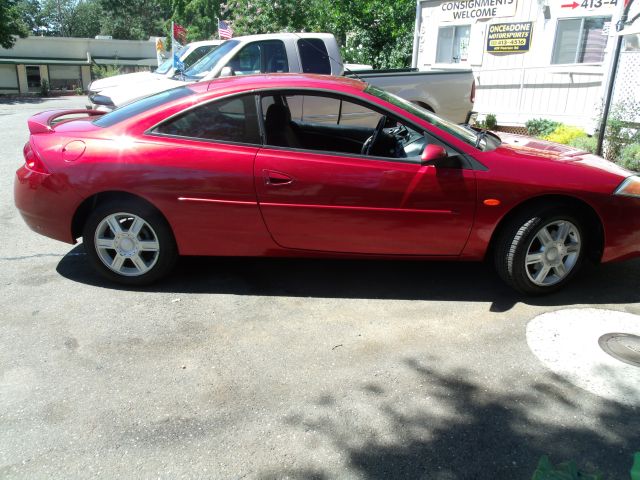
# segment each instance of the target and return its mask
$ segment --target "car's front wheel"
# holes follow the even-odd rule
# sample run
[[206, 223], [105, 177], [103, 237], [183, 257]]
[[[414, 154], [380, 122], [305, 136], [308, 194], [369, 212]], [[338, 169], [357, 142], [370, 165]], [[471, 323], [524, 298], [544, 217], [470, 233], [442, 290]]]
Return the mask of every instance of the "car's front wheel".
[[140, 202], [126, 201], [122, 202], [114, 202], [97, 207], [88, 218], [83, 231], [83, 241], [87, 255], [100, 273], [111, 280], [128, 285], [144, 285], [152, 283], [167, 274], [173, 266], [177, 257], [176, 244], [170, 228], [165, 219], [153, 208]]
[[497, 241], [495, 253], [495, 262], [498, 273], [506, 282], [516, 289], [527, 294], [541, 294], [550, 293], [561, 288], [576, 274], [582, 263], [586, 249], [586, 233], [583, 227], [583, 223], [577, 216], [554, 209], [536, 213], [524, 213], [515, 218], [502, 232]]

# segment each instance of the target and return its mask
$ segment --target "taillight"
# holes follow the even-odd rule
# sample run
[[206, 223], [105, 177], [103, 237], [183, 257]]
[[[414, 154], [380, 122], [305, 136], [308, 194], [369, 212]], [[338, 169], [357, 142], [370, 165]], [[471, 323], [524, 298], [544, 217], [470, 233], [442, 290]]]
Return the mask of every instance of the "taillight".
[[471, 103], [475, 103], [476, 84], [475, 79], [474, 79], [472, 83], [471, 89], [470, 98]]
[[28, 169], [38, 173], [49, 173], [48, 169], [47, 169], [42, 161], [32, 148], [28, 141], [23, 148], [23, 152], [25, 160], [25, 164]]

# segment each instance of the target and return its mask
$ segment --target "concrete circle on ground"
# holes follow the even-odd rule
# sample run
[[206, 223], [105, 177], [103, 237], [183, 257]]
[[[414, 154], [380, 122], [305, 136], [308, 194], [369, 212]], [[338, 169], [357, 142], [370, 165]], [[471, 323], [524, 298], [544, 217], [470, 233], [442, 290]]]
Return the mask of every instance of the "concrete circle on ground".
[[604, 335], [610, 333], [626, 333], [640, 336], [640, 316], [623, 312], [600, 309], [567, 309], [542, 314], [528, 322], [526, 335], [529, 347], [544, 365], [573, 384], [598, 396], [629, 405], [640, 405], [640, 368], [618, 360], [604, 352], [597, 341]]

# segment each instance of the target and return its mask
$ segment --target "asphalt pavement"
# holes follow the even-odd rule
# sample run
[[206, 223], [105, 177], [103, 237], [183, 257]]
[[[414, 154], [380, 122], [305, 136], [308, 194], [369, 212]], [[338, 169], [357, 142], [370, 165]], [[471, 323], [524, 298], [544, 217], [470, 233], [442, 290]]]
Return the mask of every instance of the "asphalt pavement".
[[426, 262], [183, 258], [170, 278], [148, 289], [126, 289], [106, 282], [93, 272], [80, 245], [68, 245], [35, 234], [24, 224], [13, 204], [14, 173], [21, 163], [29, 116], [45, 109], [83, 107], [87, 97], [0, 101], [0, 479], [150, 478], [157, 479], [208, 478], [237, 479], [421, 478], [428, 479], [529, 479], [543, 454], [555, 463], [573, 459], [585, 470], [601, 470], [606, 478], [627, 479], [633, 452], [640, 449], [640, 397], [601, 395], [550, 361], [542, 361], [527, 344], [527, 327], [538, 315], [571, 308], [575, 320], [585, 308], [640, 314], [640, 260], [588, 268], [567, 290], [544, 298], [524, 298], [503, 285], [488, 265]]

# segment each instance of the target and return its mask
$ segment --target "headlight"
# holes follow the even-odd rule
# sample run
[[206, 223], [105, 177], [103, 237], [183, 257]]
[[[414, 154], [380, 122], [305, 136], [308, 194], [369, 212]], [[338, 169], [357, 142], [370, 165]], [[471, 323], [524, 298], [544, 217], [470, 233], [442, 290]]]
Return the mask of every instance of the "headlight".
[[92, 95], [88, 95], [91, 102], [98, 105], [102, 105], [107, 106], [113, 108], [114, 104], [110, 97], [102, 95], [96, 94]]
[[627, 178], [623, 181], [619, 187], [615, 190], [614, 194], [619, 195], [632, 197], [636, 197], [640, 198], [640, 177], [634, 175]]

